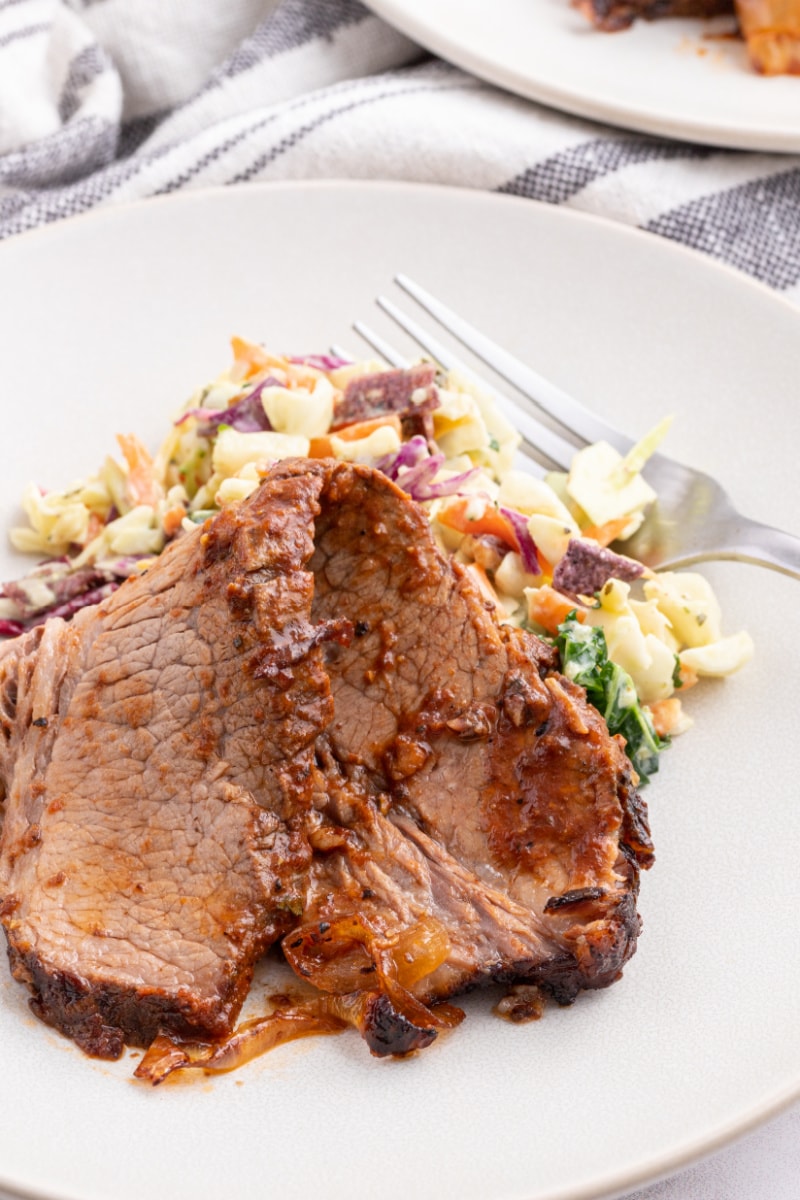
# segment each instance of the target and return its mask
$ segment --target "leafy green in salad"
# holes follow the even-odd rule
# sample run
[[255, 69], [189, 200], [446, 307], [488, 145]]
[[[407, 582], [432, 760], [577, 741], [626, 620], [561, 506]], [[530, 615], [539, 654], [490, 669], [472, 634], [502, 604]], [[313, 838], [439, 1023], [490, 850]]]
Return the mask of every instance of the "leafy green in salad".
[[560, 654], [563, 674], [572, 681], [585, 688], [588, 700], [603, 716], [611, 734], [621, 734], [626, 742], [626, 752], [643, 784], [659, 769], [658, 754], [670, 742], [656, 734], [650, 715], [639, 702], [633, 682], [627, 672], [609, 659], [604, 632], [601, 628], [581, 623], [574, 610], [558, 627], [557, 646]]

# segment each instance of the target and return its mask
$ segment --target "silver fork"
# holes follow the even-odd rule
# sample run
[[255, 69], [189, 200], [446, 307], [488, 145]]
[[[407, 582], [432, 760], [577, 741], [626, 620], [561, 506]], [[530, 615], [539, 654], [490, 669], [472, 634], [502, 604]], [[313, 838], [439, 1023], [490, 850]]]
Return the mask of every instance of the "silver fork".
[[[707, 560], [737, 560], [766, 567], [800, 579], [800, 537], [742, 516], [735, 508], [723, 488], [707, 474], [686, 466], [658, 452], [649, 459], [642, 474], [659, 495], [638, 532], [624, 543], [624, 552], [651, 567], [662, 569], [684, 566]], [[497, 344], [402, 273], [394, 281], [451, 334], [525, 398], [554, 419], [577, 440], [571, 443], [537, 419], [531, 411], [496, 389], [457, 358], [443, 343], [384, 296], [377, 297], [378, 306], [442, 367], [471, 377], [492, 396], [523, 438], [521, 449], [532, 459], [533, 469], [543, 475], [542, 458], [566, 471], [578, 446], [605, 439], [624, 455], [635, 443]], [[354, 330], [392, 366], [407, 366], [406, 358], [361, 321], [354, 322]]]

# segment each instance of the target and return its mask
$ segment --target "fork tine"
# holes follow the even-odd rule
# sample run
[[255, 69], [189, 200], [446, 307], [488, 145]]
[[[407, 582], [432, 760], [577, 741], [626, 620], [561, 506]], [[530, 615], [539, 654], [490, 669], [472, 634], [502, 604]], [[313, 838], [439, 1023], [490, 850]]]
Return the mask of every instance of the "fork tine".
[[364, 323], [356, 320], [353, 325], [355, 332], [375, 350], [390, 366], [398, 368], [405, 368], [410, 365], [409, 361], [379, 335]]
[[385, 297], [379, 296], [376, 302], [394, 321], [445, 369], [457, 371], [491, 396], [503, 414], [515, 427], [534, 450], [548, 459], [563, 470], [568, 470], [577, 448], [552, 430], [542, 424], [532, 415], [494, 388], [426, 330]]
[[394, 277], [396, 283], [466, 347], [524, 395], [573, 433], [589, 442], [604, 440], [612, 444], [623, 454], [633, 445], [633, 441], [593, 414], [580, 403], [505, 350], [404, 274], [399, 274]]
[[376, 299], [377, 305], [388, 315], [446, 370], [457, 370], [472, 374], [473, 378], [489, 389], [489, 384], [474, 373], [451, 351], [431, 333], [405, 313], [386, 297], [380, 294]]
[[[391, 365], [399, 367], [405, 367], [409, 365], [408, 361], [379, 335], [363, 322], [358, 321], [353, 324], [354, 330]], [[529, 470], [539, 478], [544, 478], [547, 473], [547, 469], [540, 460], [544, 457], [538, 447], [534, 445], [524, 437], [519, 448], [530, 460]], [[518, 429], [517, 416], [521, 415], [524, 419], [525, 414], [516, 414], [510, 411], [505, 413]], [[483, 381], [478, 380], [482, 387], [486, 386]], [[510, 404], [509, 408], [514, 409]]]

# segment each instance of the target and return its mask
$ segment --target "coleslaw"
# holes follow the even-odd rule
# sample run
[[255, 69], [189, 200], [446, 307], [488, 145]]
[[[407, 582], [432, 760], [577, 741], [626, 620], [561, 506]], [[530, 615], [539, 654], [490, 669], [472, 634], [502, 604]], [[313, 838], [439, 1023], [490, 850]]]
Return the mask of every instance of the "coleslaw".
[[598, 707], [612, 703], [637, 771], [644, 779], [657, 768], [657, 754], [670, 737], [691, 725], [681, 697], [700, 677], [732, 675], [752, 657], [753, 643], [747, 632], [723, 635], [719, 602], [701, 573], [652, 572], [618, 550], [639, 527], [655, 495], [640, 472], [669, 427], [664, 421], [624, 457], [603, 441], [577, 452], [568, 472], [536, 478], [515, 465], [520, 437], [489, 395], [459, 375], [423, 361], [406, 370], [390, 370], [375, 360], [352, 362], [326, 355], [274, 356], [260, 345], [235, 337], [231, 366], [187, 401], [154, 456], [132, 433], [118, 435], [120, 456], [108, 456], [96, 474], [57, 492], [29, 485], [21, 499], [28, 524], [9, 531], [13, 547], [45, 560], [22, 579], [5, 584], [0, 592], [0, 635], [15, 636], [53, 616], [69, 617], [85, 605], [97, 603], [154, 559], [170, 542], [251, 493], [272, 464], [287, 457], [329, 457], [379, 468], [425, 509], [438, 547], [467, 571], [501, 620], [558, 641], [564, 673], [583, 685]]

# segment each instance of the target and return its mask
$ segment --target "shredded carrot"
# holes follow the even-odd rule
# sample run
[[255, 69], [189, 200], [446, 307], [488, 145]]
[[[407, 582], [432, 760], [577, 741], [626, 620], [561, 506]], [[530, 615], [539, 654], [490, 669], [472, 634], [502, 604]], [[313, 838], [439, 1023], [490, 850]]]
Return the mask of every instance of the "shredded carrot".
[[472, 577], [483, 597], [494, 605], [499, 605], [499, 598], [485, 570], [480, 564], [473, 562], [466, 567], [466, 572]]
[[537, 557], [542, 577], [546, 579], [552, 580], [555, 569], [554, 565], [549, 560], [545, 558], [538, 546], [537, 547]]
[[163, 490], [155, 478], [153, 460], [148, 451], [134, 434], [117, 434], [117, 440], [128, 467], [128, 473], [126, 489], [129, 497], [134, 505], [154, 505], [162, 498]]
[[519, 544], [511, 522], [490, 503], [486, 505], [481, 516], [473, 518], [467, 515], [469, 506], [475, 502], [467, 496], [455, 500], [442, 508], [437, 514], [437, 519], [441, 524], [464, 534], [479, 535], [489, 535], [497, 537], [511, 547], [514, 551], [519, 552]]
[[234, 360], [234, 365], [230, 375], [237, 380], [247, 379], [269, 368], [276, 361], [262, 347], [234, 335], [231, 340], [231, 344]]
[[309, 441], [309, 457], [315, 459], [325, 458], [333, 456], [333, 448], [329, 437], [323, 436], [321, 437], [311, 438]]
[[92, 512], [89, 517], [86, 536], [84, 544], [87, 544], [100, 534], [105, 527], [105, 523], [97, 513]]
[[344, 426], [339, 429], [333, 431], [333, 435], [346, 441], [354, 441], [368, 436], [380, 427], [391, 427], [401, 436], [401, 423], [398, 414], [390, 414], [385, 416]]
[[582, 536], [593, 539], [605, 548], [618, 538], [630, 521], [630, 516], [613, 519], [599, 526], [590, 526], [582, 531]]
[[681, 701], [676, 697], [671, 697], [649, 704], [649, 708], [655, 730], [659, 737], [664, 737], [670, 734], [680, 722], [682, 715]]
[[394, 428], [400, 438], [401, 426], [399, 415], [391, 414], [386, 416], [345, 426], [329, 435], [310, 439], [309, 458], [333, 457], [333, 445], [331, 441], [332, 435], [344, 441], [353, 441], [368, 437], [378, 428], [387, 427]]
[[166, 511], [163, 516], [162, 520], [162, 524], [164, 532], [167, 537], [171, 537], [179, 531], [183, 520], [186, 515], [186, 510], [181, 504]]
[[698, 681], [698, 673], [691, 667], [682, 663], [681, 662], [679, 670], [679, 676], [681, 684], [681, 692], [694, 686]]
[[550, 634], [556, 635], [560, 624], [566, 619], [570, 612], [576, 611], [577, 619], [582, 622], [585, 620], [585, 610], [574, 601], [569, 599], [548, 585], [544, 585], [527, 593], [528, 613], [529, 619], [541, 626]]

